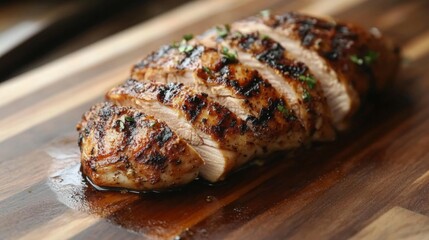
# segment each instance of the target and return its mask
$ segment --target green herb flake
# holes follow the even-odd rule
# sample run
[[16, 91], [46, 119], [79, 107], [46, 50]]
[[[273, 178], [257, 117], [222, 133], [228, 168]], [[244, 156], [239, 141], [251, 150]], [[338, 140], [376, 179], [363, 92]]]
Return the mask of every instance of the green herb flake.
[[262, 10], [260, 13], [261, 16], [265, 18], [269, 18], [271, 14], [270, 10], [268, 9], [264, 9], [266, 10]]
[[194, 48], [192, 45], [180, 45], [178, 49], [180, 52], [188, 53], [192, 51]]
[[270, 39], [269, 38], [269, 36], [265, 34], [263, 34], [262, 36], [261, 34], [261, 39], [264, 40]]
[[221, 52], [222, 55], [229, 61], [233, 62], [237, 61], [237, 55], [236, 53], [232, 53], [227, 47], [223, 46]]
[[237, 31], [233, 33], [233, 37], [236, 38], [242, 38], [244, 36], [241, 32]]
[[211, 74], [213, 72], [210, 70], [211, 69], [205, 66], [202, 67], [205, 73], [206, 72], [207, 74]]
[[183, 36], [183, 40], [188, 41], [192, 39], [193, 39], [194, 35], [193, 37], [193, 34], [186, 34]]
[[308, 85], [310, 89], [313, 89], [316, 83], [316, 79], [313, 77], [309, 75], [300, 75], [298, 78], [299, 80], [304, 82]]
[[350, 56], [350, 60], [358, 65], [364, 65], [368, 66], [374, 62], [378, 57], [379, 54], [378, 53], [373, 51], [370, 51], [366, 53], [365, 56], [361, 57], [360, 57], [356, 55], [352, 55]]
[[277, 108], [281, 113], [286, 114], [287, 114], [287, 110], [286, 110], [285, 106], [281, 105], [283, 104], [279, 104], [278, 103]]
[[278, 104], [277, 106], [277, 110], [282, 113], [285, 118], [290, 119], [294, 119], [294, 117], [283, 104]]
[[126, 122], [135, 122], [134, 118], [129, 116], [125, 116], [125, 118], [124, 118]]
[[223, 38], [227, 37], [230, 31], [230, 25], [228, 24], [226, 24], [222, 26], [217, 26], [216, 28], [218, 37]]
[[351, 55], [350, 58], [351, 61], [359, 65], [362, 65], [363, 63], [363, 59], [360, 58], [356, 55]]
[[369, 51], [364, 57], [364, 62], [368, 65], [372, 64], [378, 57], [379, 54], [378, 53], [373, 51]]
[[307, 102], [311, 100], [312, 99], [311, 95], [308, 91], [304, 89], [302, 96], [302, 100], [303, 98], [304, 102]]

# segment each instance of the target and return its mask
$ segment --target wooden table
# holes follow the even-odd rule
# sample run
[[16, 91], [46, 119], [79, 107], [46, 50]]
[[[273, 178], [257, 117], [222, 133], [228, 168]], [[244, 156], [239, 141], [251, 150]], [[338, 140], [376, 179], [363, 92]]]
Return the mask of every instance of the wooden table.
[[[300, 0], [283, 1], [277, 0], [211, 0], [190, 2], [113, 36], [1, 84], [0, 89], [0, 239], [116, 239], [159, 238], [232, 239], [340, 239], [349, 238], [360, 239], [429, 238], [429, 93], [429, 1], [383, 0]], [[67, 182], [67, 176], [60, 181], [53, 173], [58, 161], [68, 161], [75, 156], [77, 148], [74, 127], [83, 112], [92, 104], [100, 100], [107, 89], [125, 79], [132, 63], [160, 45], [180, 38], [185, 33], [198, 33], [210, 26], [248, 16], [268, 7], [279, 13], [292, 10], [331, 15], [344, 20], [358, 22], [367, 27], [376, 26], [402, 46], [405, 59], [402, 73], [390, 92], [360, 114], [350, 131], [340, 135], [336, 142], [317, 145], [292, 155], [279, 154], [264, 164], [255, 164], [238, 172], [224, 183], [212, 187], [199, 180], [178, 192], [141, 195], [116, 192], [99, 192], [83, 183]]]

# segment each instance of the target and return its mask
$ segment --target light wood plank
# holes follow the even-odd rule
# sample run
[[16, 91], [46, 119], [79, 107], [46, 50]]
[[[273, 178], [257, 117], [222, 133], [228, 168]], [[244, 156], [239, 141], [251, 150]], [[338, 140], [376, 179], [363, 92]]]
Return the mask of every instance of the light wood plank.
[[417, 37], [413, 39], [408, 43], [404, 46], [403, 51], [404, 56], [410, 60], [413, 61], [426, 55], [429, 51], [429, 31], [426, 31]]
[[44, 87], [59, 81], [65, 77], [81, 72], [101, 63], [107, 59], [112, 59], [121, 55], [149, 42], [154, 41], [163, 36], [170, 34], [176, 29], [198, 22], [200, 20], [234, 7], [247, 5], [251, 0], [230, 1], [228, 0], [205, 0], [203, 1], [194, 1], [146, 22], [138, 25], [106, 39], [82, 49], [45, 66], [7, 81], [0, 85], [0, 107], [12, 102], [26, 95], [36, 92]]
[[356, 0], [340, 1], [334, 0], [336, 1], [328, 0], [319, 0], [299, 10], [302, 12], [310, 14], [321, 15], [334, 15], [340, 12], [350, 8], [363, 2], [367, 0]]
[[395, 207], [388, 211], [366, 227], [353, 237], [351, 238], [352, 240], [363, 239], [367, 240], [378, 239], [383, 239], [387, 240], [394, 239], [399, 239], [418, 240], [429, 239], [429, 218], [427, 217], [400, 207]]
[[[1, 120], [0, 124], [5, 124], [0, 129], [0, 143], [6, 139], [22, 132], [40, 123], [66, 112], [71, 109], [90, 100], [100, 96], [110, 88], [119, 83], [118, 79], [122, 79], [122, 77], [126, 71], [126, 69], [120, 68], [113, 71], [109, 71], [97, 78], [83, 84], [78, 85], [65, 91], [44, 100], [12, 115]], [[7, 124], [12, 122], [15, 124]]]
[[83, 213], [78, 212], [71, 210], [64, 214], [51, 220], [44, 225], [38, 228], [31, 231], [18, 239], [22, 240], [45, 239], [53, 239], [51, 240], [59, 239], [66, 239], [70, 238], [79, 233], [84, 229], [94, 224], [100, 220], [97, 216], [89, 216]]
[[390, 28], [400, 23], [405, 18], [414, 12], [419, 7], [423, 4], [415, 1], [409, 1], [402, 4], [401, 4], [380, 16], [377, 20], [375, 25], [384, 28]]

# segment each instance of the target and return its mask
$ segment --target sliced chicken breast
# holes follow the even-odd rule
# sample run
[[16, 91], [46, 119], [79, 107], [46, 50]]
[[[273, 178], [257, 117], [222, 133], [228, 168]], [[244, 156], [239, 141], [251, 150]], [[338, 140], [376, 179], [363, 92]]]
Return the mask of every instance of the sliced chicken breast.
[[331, 121], [330, 109], [327, 106], [325, 97], [319, 83], [304, 63], [293, 60], [281, 45], [267, 36], [260, 36], [258, 32], [251, 34], [243, 34], [239, 32], [230, 32], [221, 36], [213, 31], [208, 31], [198, 39], [208, 45], [212, 45], [216, 44], [229, 48], [237, 53], [237, 58], [247, 65], [255, 68], [262, 72], [272, 85], [279, 89], [283, 89], [282, 93], [305, 128], [312, 140], [321, 141], [331, 140], [336, 136]]
[[203, 162], [199, 155], [184, 141], [179, 138], [175, 132], [168, 127], [165, 123], [145, 114], [141, 111], [131, 107], [121, 107], [108, 103], [101, 103], [94, 106], [82, 116], [82, 120], [77, 127], [79, 134], [79, 144], [82, 154], [81, 160], [83, 173], [96, 185], [106, 187], [118, 187], [141, 191], [148, 190], [160, 190], [183, 185], [195, 179]]
[[184, 184], [194, 179], [199, 172], [202, 177], [212, 182], [219, 181], [254, 157], [266, 155], [274, 151], [296, 148], [309, 141], [327, 141], [335, 138], [335, 130], [345, 129], [351, 118], [368, 96], [385, 88], [395, 75], [400, 62], [399, 49], [389, 42], [375, 29], [369, 31], [351, 24], [342, 23], [295, 13], [280, 15], [263, 14], [212, 29], [193, 39], [188, 35], [181, 42], [165, 46], [146, 57], [133, 67], [130, 80], [106, 93], [106, 98], [110, 103], [97, 104], [86, 113], [78, 127], [82, 157], [82, 170], [97, 185], [111, 187], [122, 187], [140, 190], [163, 189]]
[[197, 91], [207, 93], [209, 97], [225, 107], [246, 123], [258, 139], [258, 143], [271, 151], [295, 147], [297, 142], [302, 143], [308, 139], [307, 134], [301, 130], [299, 119], [287, 100], [281, 96], [271, 84], [260, 76], [259, 72], [240, 63], [237, 58], [220, 44], [208, 46], [193, 42], [191, 50], [187, 53], [181, 52], [174, 47], [164, 47], [136, 65], [132, 72], [132, 76], [141, 81], [153, 81], [166, 83], [173, 82], [181, 83]]
[[124, 84], [111, 90], [107, 93], [107, 98], [117, 104], [131, 106], [141, 109], [157, 118], [163, 120], [196, 150], [204, 160], [206, 164], [201, 168], [201, 173], [203, 177], [211, 181], [217, 181], [225, 177], [225, 174], [241, 163], [246, 161], [256, 155], [260, 150], [254, 143], [253, 136], [250, 134], [245, 122], [238, 118], [226, 108], [208, 98], [206, 94], [199, 94], [189, 89], [178, 83], [165, 84], [153, 83], [144, 83], [131, 79]]

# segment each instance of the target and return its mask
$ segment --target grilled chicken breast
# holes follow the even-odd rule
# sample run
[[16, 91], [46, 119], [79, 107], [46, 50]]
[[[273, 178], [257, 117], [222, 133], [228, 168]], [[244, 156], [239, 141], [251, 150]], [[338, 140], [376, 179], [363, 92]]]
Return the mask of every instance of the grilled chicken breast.
[[188, 35], [181, 41], [163, 47], [144, 58], [133, 67], [129, 79], [106, 94], [107, 102], [93, 106], [84, 116], [78, 125], [83, 171], [93, 183], [101, 186], [120, 187], [137, 190], [157, 190], [185, 184], [199, 175], [212, 182], [221, 181], [231, 172], [257, 156], [263, 156], [275, 151], [296, 148], [310, 141], [329, 141], [335, 138], [336, 130], [344, 129], [352, 116], [368, 95], [381, 90], [394, 76], [400, 60], [398, 49], [375, 30], [368, 31], [355, 25], [337, 22], [296, 13], [273, 15], [265, 13], [227, 25], [218, 26], [194, 38]]

